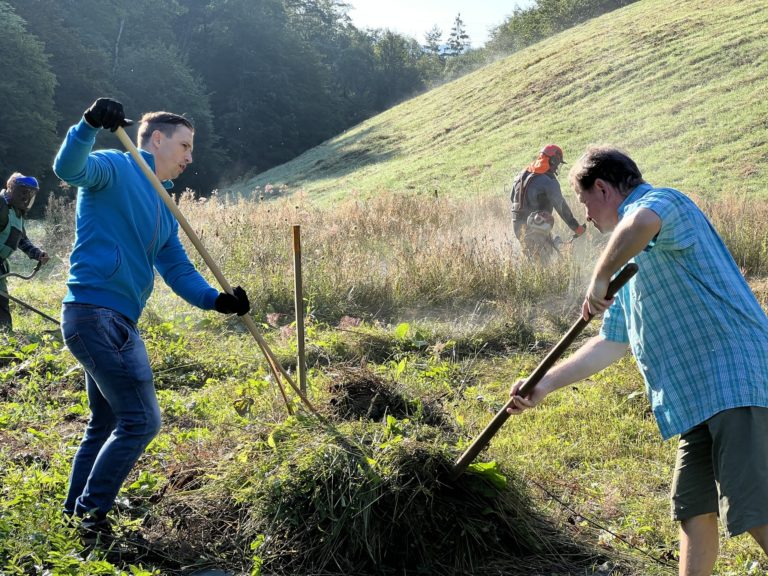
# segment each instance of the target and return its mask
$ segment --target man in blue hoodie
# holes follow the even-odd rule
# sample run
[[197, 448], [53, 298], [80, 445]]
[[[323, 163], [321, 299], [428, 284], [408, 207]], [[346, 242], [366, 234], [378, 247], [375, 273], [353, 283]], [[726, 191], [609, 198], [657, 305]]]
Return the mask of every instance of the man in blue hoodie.
[[[131, 468], [160, 429], [160, 413], [147, 352], [136, 325], [152, 289], [155, 269], [176, 294], [200, 309], [243, 315], [251, 308], [245, 291], [238, 287], [230, 294], [216, 290], [201, 276], [190, 261], [178, 237], [178, 223], [129, 153], [115, 150], [92, 151], [99, 130], [130, 125], [119, 102], [101, 97], [85, 112], [81, 121], [70, 129], [54, 161], [54, 172], [64, 181], [78, 187], [75, 240], [70, 259], [71, 266], [62, 311], [62, 332], [66, 345], [85, 370], [87, 392], [91, 416], [74, 460], [64, 510], [67, 515], [82, 518], [81, 526], [91, 533], [106, 538], [111, 530], [106, 516]], [[192, 161], [194, 128], [187, 118], [167, 112], [154, 112], [143, 115], [138, 132], [140, 153], [167, 189]]]

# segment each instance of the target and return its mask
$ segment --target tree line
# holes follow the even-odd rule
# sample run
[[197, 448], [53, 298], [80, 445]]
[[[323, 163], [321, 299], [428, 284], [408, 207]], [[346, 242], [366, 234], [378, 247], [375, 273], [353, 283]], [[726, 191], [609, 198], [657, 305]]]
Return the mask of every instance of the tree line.
[[[49, 169], [58, 144], [69, 126], [77, 121], [86, 107], [99, 96], [110, 96], [122, 101], [130, 118], [151, 110], [167, 110], [187, 115], [196, 124], [195, 163], [178, 181], [178, 189], [190, 187], [205, 195], [221, 182], [255, 174], [286, 161], [351, 126], [415, 94], [481, 66], [491, 57], [516, 50], [543, 34], [555, 33], [580, 17], [578, 6], [600, 11], [625, 4], [631, 0], [538, 0], [534, 7], [517, 11], [494, 31], [488, 47], [474, 50], [459, 14], [445, 40], [437, 27], [425, 33], [424, 44], [389, 30], [360, 30], [352, 24], [343, 0], [0, 0], [0, 173], [3, 179], [15, 170], [38, 176], [52, 188], [56, 181]], [[102, 138], [99, 145], [117, 145]]]

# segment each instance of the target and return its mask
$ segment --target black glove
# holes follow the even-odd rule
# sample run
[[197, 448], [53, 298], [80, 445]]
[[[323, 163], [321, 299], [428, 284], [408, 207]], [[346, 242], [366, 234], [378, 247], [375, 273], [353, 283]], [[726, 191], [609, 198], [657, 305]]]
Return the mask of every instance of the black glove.
[[221, 313], [226, 314], [236, 313], [240, 316], [247, 314], [250, 310], [250, 304], [246, 292], [239, 285], [233, 289], [233, 294], [222, 292], [218, 295], [215, 301], [215, 310]]
[[126, 119], [122, 104], [120, 102], [106, 98], [98, 98], [84, 114], [84, 118], [88, 124], [95, 128], [104, 128], [114, 132], [120, 127], [124, 127], [132, 125], [134, 121]]

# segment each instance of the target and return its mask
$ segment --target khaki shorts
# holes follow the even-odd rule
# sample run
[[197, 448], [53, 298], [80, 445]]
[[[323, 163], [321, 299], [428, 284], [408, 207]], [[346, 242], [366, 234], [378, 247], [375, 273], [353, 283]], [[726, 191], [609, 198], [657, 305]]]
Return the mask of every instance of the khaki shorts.
[[754, 407], [745, 407], [722, 411], [680, 436], [671, 493], [673, 519], [679, 521], [685, 520], [701, 514], [718, 513], [729, 536], [735, 536], [748, 530], [768, 523], [768, 408]]

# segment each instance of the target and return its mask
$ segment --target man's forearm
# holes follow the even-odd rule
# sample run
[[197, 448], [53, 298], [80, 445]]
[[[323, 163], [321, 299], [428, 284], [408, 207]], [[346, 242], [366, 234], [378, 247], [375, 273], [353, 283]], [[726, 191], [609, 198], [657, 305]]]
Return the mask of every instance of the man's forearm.
[[89, 166], [89, 156], [95, 143], [96, 134], [99, 132], [82, 119], [78, 124], [70, 128], [54, 160], [53, 168], [55, 173], [59, 178], [72, 185], [85, 187], [96, 186], [103, 186], [109, 177], [108, 171], [95, 165]]
[[601, 371], [623, 357], [627, 350], [627, 344], [610, 341], [598, 336], [590, 339], [568, 358], [554, 366], [541, 381], [538, 386], [543, 386], [548, 393], [568, 385], [575, 383]]
[[43, 252], [43, 250], [36, 246], [24, 235], [19, 241], [18, 248], [23, 252], [30, 258], [35, 260], [39, 259]]

